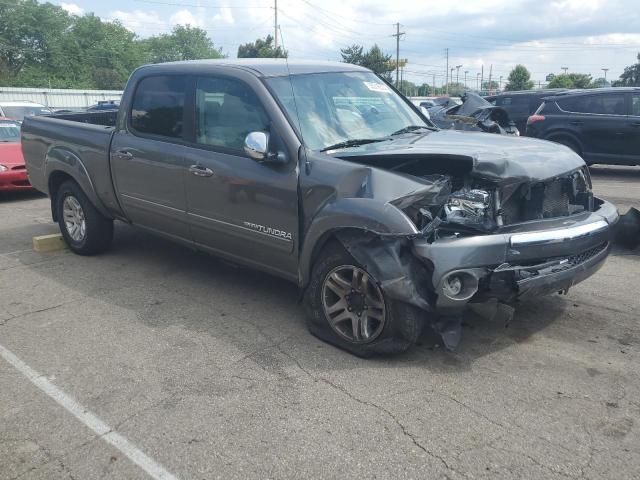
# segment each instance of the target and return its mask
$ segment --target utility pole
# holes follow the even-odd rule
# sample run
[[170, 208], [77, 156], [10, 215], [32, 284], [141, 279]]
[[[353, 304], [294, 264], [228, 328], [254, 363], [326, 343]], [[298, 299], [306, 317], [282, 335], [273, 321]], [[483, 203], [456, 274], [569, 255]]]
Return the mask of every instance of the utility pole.
[[568, 67], [561, 67], [562, 70], [564, 70], [564, 74], [566, 75], [568, 70]]
[[463, 65], [458, 65], [454, 68], [456, 68], [456, 83], [459, 83], [459, 71], [462, 66]]
[[477, 72], [476, 79], [476, 89], [479, 93], [480, 88], [479, 90], [479, 81], [481, 73], [479, 72]]
[[484, 67], [482, 63], [481, 70], [481, 75], [480, 88], [479, 93], [480, 91], [481, 93], [484, 80]]
[[492, 76], [492, 64], [490, 64], [489, 80], [488, 83], [488, 91], [491, 92], [492, 88], [492, 82], [491, 84]]
[[450, 70], [450, 83], [453, 84], [453, 72], [455, 69], [455, 67], [451, 67]]
[[467, 87], [467, 74], [469, 73], [468, 71], [464, 71], [464, 81], [465, 91]]
[[603, 68], [601, 69], [604, 73], [605, 87], [606, 85], [607, 77], [607, 73], [609, 69], [610, 68]]
[[449, 74], [449, 66], [448, 68], [449, 60], [449, 49], [447, 48], [445, 49], [446, 55], [446, 59], [445, 78], [445, 87], [446, 89], [445, 94], [448, 94], [449, 88], [448, 84], [449, 82], [448, 78]]
[[400, 37], [406, 34], [404, 33], [406, 32], [400, 32], [400, 23], [396, 23], [396, 34], [391, 35], [395, 37], [396, 37], [396, 88], [398, 88], [399, 84], [399, 49]]
[[274, 0], [274, 9], [275, 13], [274, 18], [274, 30], [275, 48], [277, 51], [278, 45], [278, 7], [277, 0]]

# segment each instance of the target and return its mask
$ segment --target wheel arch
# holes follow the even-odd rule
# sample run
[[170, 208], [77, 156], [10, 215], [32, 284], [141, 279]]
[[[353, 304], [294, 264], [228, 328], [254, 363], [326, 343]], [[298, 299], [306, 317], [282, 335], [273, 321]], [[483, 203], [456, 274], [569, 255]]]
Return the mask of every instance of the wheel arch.
[[377, 234], [392, 234], [400, 236], [410, 236], [419, 233], [412, 221], [399, 209], [387, 203], [383, 204], [372, 199], [364, 198], [349, 198], [339, 200], [326, 205], [314, 218], [305, 235], [301, 251], [299, 265], [299, 281], [300, 287], [305, 288], [308, 284], [312, 268], [323, 248], [333, 241], [339, 242], [336, 234], [349, 230]]
[[62, 147], [53, 147], [47, 154], [45, 160], [45, 168], [48, 193], [51, 200], [52, 219], [57, 222], [56, 203], [58, 190], [63, 183], [68, 180], [73, 180], [82, 190], [99, 212], [108, 218], [114, 218], [103, 205], [98, 196], [93, 183], [87, 169], [81, 159], [70, 150]]
[[570, 141], [575, 144], [579, 151], [575, 152], [582, 156], [584, 153], [584, 148], [582, 142], [578, 138], [576, 134], [570, 131], [566, 130], [553, 130], [555, 131], [548, 132], [545, 136], [545, 140], [553, 141], [559, 143], [557, 139], [566, 139]]

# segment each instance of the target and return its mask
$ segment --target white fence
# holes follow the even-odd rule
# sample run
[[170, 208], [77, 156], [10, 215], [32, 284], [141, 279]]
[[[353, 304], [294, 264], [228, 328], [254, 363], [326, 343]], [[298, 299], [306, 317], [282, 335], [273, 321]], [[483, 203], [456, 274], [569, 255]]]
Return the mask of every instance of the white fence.
[[5, 101], [29, 101], [38, 103], [56, 109], [78, 109], [87, 107], [96, 104], [100, 101], [115, 100], [119, 100], [123, 91], [109, 90], [87, 90], [65, 89], [28, 88], [8, 87], [0, 87], [0, 102]]

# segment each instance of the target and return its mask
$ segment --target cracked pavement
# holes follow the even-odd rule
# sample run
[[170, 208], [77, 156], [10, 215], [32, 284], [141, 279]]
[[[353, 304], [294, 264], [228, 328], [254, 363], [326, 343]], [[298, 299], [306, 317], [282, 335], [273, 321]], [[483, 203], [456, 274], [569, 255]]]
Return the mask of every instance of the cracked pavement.
[[[617, 249], [598, 275], [573, 288], [567, 296], [552, 296], [521, 305], [508, 328], [498, 320], [488, 320], [472, 313], [466, 317], [462, 343], [455, 353], [441, 349], [427, 332], [410, 353], [395, 358], [358, 359], [319, 341], [307, 332], [296, 288], [281, 280], [228, 264], [118, 224], [113, 251], [97, 257], [78, 257], [66, 251], [42, 254], [31, 251], [31, 236], [57, 232], [49, 217], [48, 200], [32, 193], [0, 197], [0, 343], [181, 479], [313, 478], [546, 479], [640, 479], [640, 303], [640, 251]], [[0, 479], [147, 479], [146, 474], [0, 359]], [[640, 204], [640, 168], [593, 168], [595, 191], [619, 205], [621, 212]]]

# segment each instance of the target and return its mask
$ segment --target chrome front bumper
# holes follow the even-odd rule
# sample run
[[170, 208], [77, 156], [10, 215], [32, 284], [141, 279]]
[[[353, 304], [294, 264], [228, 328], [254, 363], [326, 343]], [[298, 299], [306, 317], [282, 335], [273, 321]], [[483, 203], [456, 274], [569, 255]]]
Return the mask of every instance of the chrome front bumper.
[[[464, 309], [469, 302], [497, 298], [503, 301], [508, 301], [566, 290], [595, 273], [603, 264], [610, 250], [610, 242], [613, 237], [612, 229], [618, 219], [617, 209], [608, 202], [600, 201], [597, 210], [568, 217], [535, 221], [501, 228], [500, 233], [467, 237], [456, 237], [442, 238], [430, 243], [423, 239], [414, 240], [413, 248], [415, 255], [433, 267], [432, 287], [437, 296], [436, 309], [442, 312], [455, 312]], [[459, 292], [451, 288], [452, 284], [463, 284]]]

